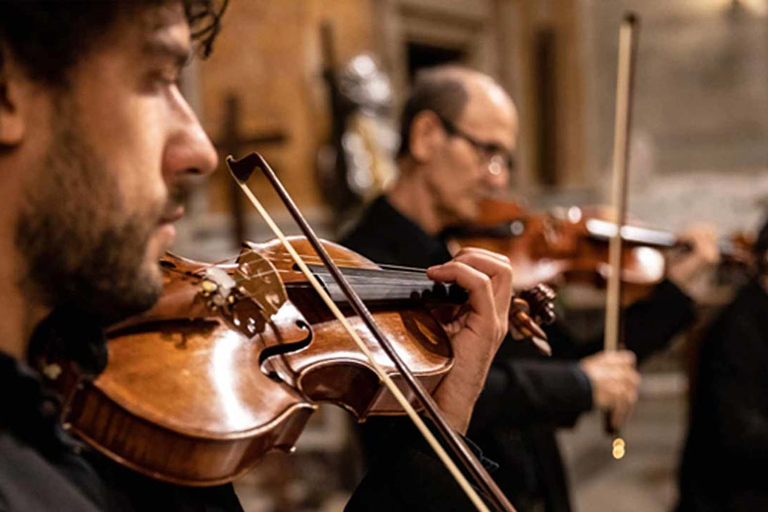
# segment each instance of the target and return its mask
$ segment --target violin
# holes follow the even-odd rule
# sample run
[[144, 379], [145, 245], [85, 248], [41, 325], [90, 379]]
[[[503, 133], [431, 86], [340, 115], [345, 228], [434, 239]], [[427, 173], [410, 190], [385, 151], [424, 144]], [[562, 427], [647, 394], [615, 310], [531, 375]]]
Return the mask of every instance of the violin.
[[[330, 314], [278, 241], [261, 244], [247, 243], [235, 259], [212, 266], [168, 254], [160, 261], [165, 288], [158, 303], [151, 310], [108, 329], [109, 365], [97, 378], [77, 374], [77, 368], [67, 366], [66, 376], [58, 381], [68, 383], [63, 418], [65, 428], [120, 464], [157, 479], [181, 485], [208, 486], [229, 482], [250, 469], [270, 450], [291, 451], [318, 402], [330, 402], [349, 410], [360, 422], [373, 415], [403, 414], [402, 410], [336, 319]], [[418, 380], [431, 394], [453, 365], [451, 346], [435, 308], [460, 305], [467, 299], [465, 290], [432, 282], [420, 269], [384, 269], [350, 250], [324, 240], [323, 246], [371, 309], [374, 318]], [[345, 304], [344, 296], [305, 238], [293, 237], [289, 240], [336, 303]], [[360, 320], [347, 307], [344, 312], [368, 344], [377, 362], [398, 382], [400, 378], [393, 364], [362, 327]], [[518, 329], [537, 329], [521, 308], [510, 316]], [[545, 314], [551, 304], [529, 304], [517, 298], [516, 305]], [[533, 290], [527, 297], [541, 296]]]
[[[547, 283], [552, 284], [579, 283], [604, 288], [610, 274], [608, 242], [616, 230], [614, 215], [607, 207], [575, 207], [562, 208], [548, 213], [533, 213], [513, 202], [488, 199], [481, 204], [481, 217], [475, 224], [456, 227], [446, 232], [449, 241], [459, 247], [470, 246], [488, 249], [508, 256], [516, 272], [516, 283], [524, 287], [533, 283]], [[669, 250], [690, 250], [690, 244], [672, 232], [643, 226], [636, 222], [622, 227], [622, 262], [621, 279], [627, 293], [641, 294], [664, 279], [666, 270], [665, 256]], [[729, 239], [721, 240], [719, 246], [724, 263], [752, 267], [751, 236], [740, 233]]]

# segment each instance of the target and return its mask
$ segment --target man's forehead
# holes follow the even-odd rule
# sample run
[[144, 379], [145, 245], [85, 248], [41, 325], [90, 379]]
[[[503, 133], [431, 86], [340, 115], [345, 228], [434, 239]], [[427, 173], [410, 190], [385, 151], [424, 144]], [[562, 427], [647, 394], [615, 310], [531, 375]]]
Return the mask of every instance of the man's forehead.
[[517, 120], [517, 116], [516, 109], [513, 102], [502, 88], [494, 83], [489, 83], [476, 82], [468, 86], [469, 98], [468, 102], [462, 113], [462, 117], [469, 121], [481, 122], [490, 118], [502, 120], [508, 123], [516, 124]]
[[180, 58], [188, 56], [191, 50], [190, 29], [181, 3], [169, 2], [168, 4], [147, 7], [139, 10], [137, 16], [130, 20], [125, 20], [131, 24], [130, 30], [138, 37], [142, 52], [150, 54], [157, 54], [170, 53], [176, 55]]
[[469, 95], [469, 101], [478, 104], [490, 106], [496, 109], [510, 110], [515, 108], [511, 99], [501, 86], [490, 78], [483, 75], [473, 80], [467, 80], [466, 85]]
[[509, 110], [514, 110], [514, 105], [511, 99], [501, 86], [494, 82], [487, 84], [487, 95], [491, 102], [497, 107]]
[[149, 10], [145, 11], [142, 17], [143, 32], [147, 38], [156, 38], [161, 37], [165, 39], [174, 39], [189, 44], [190, 28], [183, 9], [180, 3], [173, 3], [168, 5], [159, 6]]
[[461, 113], [458, 121], [462, 128], [469, 131], [475, 136], [488, 143], [492, 143], [511, 151], [516, 144], [518, 125], [517, 112], [513, 102], [498, 84], [489, 80], [477, 80], [466, 84], [469, 95], [469, 99]]

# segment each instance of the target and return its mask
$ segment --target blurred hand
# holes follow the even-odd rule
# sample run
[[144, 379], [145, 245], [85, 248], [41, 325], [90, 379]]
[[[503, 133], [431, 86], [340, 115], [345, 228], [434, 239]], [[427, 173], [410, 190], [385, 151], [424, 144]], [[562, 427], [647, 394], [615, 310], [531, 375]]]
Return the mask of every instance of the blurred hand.
[[589, 378], [592, 387], [593, 403], [595, 407], [604, 410], [610, 411], [613, 425], [616, 429], [621, 425], [637, 400], [640, 381], [640, 376], [636, 369], [636, 358], [633, 352], [626, 350], [602, 352], [586, 357], [580, 361], [581, 368]]
[[453, 368], [443, 380], [434, 397], [451, 426], [463, 434], [468, 427], [474, 405], [482, 390], [492, 361], [508, 329], [508, 318], [512, 292], [512, 270], [507, 257], [486, 250], [467, 248], [461, 250], [451, 262], [429, 268], [427, 272], [428, 277], [438, 282], [454, 282], [469, 291], [469, 299], [444, 326], [451, 340], [455, 358]]
[[669, 257], [667, 275], [670, 280], [688, 295], [695, 298], [702, 283], [702, 279], [706, 278], [708, 271], [714, 268], [720, 260], [718, 236], [714, 226], [707, 224], [699, 224], [693, 226], [680, 235], [681, 241], [687, 242], [692, 248], [687, 251], [677, 251]]

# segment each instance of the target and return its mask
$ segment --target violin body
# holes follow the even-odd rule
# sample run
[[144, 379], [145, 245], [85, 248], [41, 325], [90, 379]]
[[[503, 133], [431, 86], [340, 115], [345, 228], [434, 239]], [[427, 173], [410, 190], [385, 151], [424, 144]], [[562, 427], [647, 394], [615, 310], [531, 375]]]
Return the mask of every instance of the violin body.
[[[334, 403], [350, 410], [361, 422], [370, 415], [403, 413], [366, 360], [323, 304], [279, 243], [248, 244], [234, 261], [212, 266], [168, 255], [161, 262], [165, 288], [159, 302], [150, 311], [108, 329], [109, 365], [95, 380], [82, 375], [67, 375], [59, 381], [70, 385], [62, 419], [66, 428], [115, 461], [156, 479], [182, 485], [209, 486], [229, 482], [255, 465], [265, 454], [273, 450], [290, 451], [319, 401]], [[343, 247], [325, 242], [325, 247], [342, 268], [369, 282], [373, 316], [425, 388], [432, 393], [452, 366], [452, 350], [441, 324], [428, 310], [420, 294], [434, 298], [433, 291], [420, 289], [423, 283], [395, 285], [389, 276], [375, 279], [376, 265]], [[396, 374], [393, 364], [355, 317], [350, 319], [387, 373]], [[311, 262], [318, 259], [304, 238], [293, 238], [290, 243]], [[398, 294], [391, 291], [410, 287]]]

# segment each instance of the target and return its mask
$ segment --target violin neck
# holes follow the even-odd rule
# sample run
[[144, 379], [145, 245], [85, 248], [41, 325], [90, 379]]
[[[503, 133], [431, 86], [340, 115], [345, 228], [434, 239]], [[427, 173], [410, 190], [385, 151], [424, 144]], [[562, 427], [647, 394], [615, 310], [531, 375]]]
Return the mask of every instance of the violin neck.
[[[656, 248], [675, 248], [692, 249], [690, 243], [681, 239], [674, 233], [664, 230], [626, 225], [622, 227], [622, 239], [628, 243], [648, 246]], [[587, 230], [592, 237], [599, 240], [609, 240], [616, 231], [616, 223], [595, 219], [588, 219], [586, 223]], [[731, 257], [739, 254], [739, 250], [729, 238], [723, 238], [718, 241], [718, 246], [721, 256]]]
[[444, 231], [443, 235], [448, 238], [484, 238], [503, 239], [521, 236], [526, 230], [525, 220], [521, 219], [514, 219], [491, 225], [469, 225], [450, 228]]
[[[670, 248], [679, 246], [681, 242], [679, 238], [676, 234], [667, 231], [656, 229], [626, 225], [621, 228], [622, 239], [627, 243], [644, 245], [659, 248]], [[616, 232], [616, 223], [599, 219], [588, 219], [585, 223], [587, 231], [592, 237], [598, 240], [610, 240]]]
[[[427, 277], [426, 272], [417, 270], [399, 270], [340, 267], [341, 272], [355, 288], [359, 296], [368, 304], [380, 306], [408, 303], [439, 303], [462, 304], [469, 298], [467, 292], [459, 286], [436, 283]], [[344, 293], [325, 267], [321, 265], [308, 265], [315, 277], [323, 284], [333, 301], [340, 304], [346, 304], [346, 299]]]

